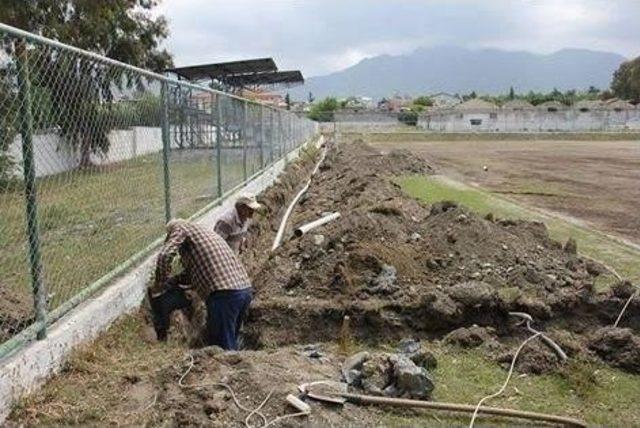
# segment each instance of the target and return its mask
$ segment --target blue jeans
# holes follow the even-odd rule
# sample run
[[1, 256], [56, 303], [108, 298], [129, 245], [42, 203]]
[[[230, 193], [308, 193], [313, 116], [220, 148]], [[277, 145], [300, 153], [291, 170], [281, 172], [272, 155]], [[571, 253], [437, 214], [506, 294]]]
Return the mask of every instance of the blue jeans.
[[[211, 292], [206, 301], [207, 313], [207, 345], [217, 345], [226, 350], [237, 350], [237, 337], [252, 299], [252, 288], [247, 288], [240, 290], [223, 290]], [[187, 308], [191, 306], [191, 302], [187, 297], [184, 290], [176, 285], [171, 285], [163, 295], [154, 298], [150, 296], [154, 327], [159, 341], [166, 341], [169, 327], [171, 313], [176, 310]]]
[[216, 345], [226, 350], [237, 350], [237, 337], [249, 307], [252, 297], [252, 291], [250, 287], [242, 290], [221, 290], [212, 292], [208, 297], [206, 302], [207, 310], [207, 337], [209, 345]]

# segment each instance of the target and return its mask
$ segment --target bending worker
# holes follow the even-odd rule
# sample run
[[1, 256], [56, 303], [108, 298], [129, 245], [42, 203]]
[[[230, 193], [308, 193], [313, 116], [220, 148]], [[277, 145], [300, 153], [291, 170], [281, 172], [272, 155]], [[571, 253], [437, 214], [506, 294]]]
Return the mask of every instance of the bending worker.
[[236, 254], [240, 254], [243, 250], [251, 220], [255, 212], [261, 209], [262, 205], [258, 203], [254, 196], [245, 195], [238, 198], [233, 206], [224, 213], [215, 225], [214, 230], [223, 238]]
[[[190, 285], [206, 303], [207, 315], [207, 341], [209, 345], [218, 345], [224, 349], [237, 350], [237, 338], [242, 321], [252, 299], [252, 290], [250, 281], [245, 269], [235, 254], [221, 237], [206, 227], [183, 220], [178, 219], [170, 221], [167, 225], [167, 236], [156, 262], [155, 283], [149, 294], [154, 315], [154, 326], [160, 340], [165, 340], [171, 311], [188, 307], [192, 304], [186, 297], [184, 291], [179, 285]], [[170, 278], [173, 258], [179, 253], [183, 271], [178, 275]]]

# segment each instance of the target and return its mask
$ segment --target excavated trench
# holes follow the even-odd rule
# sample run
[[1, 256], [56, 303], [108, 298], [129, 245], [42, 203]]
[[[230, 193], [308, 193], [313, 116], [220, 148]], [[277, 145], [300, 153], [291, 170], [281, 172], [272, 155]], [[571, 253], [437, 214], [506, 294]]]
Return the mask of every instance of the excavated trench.
[[[259, 197], [266, 210], [253, 226], [248, 251], [241, 256], [254, 282], [255, 296], [244, 330], [244, 345], [248, 349], [334, 341], [344, 334], [345, 315], [349, 317], [349, 336], [359, 342], [371, 345], [392, 343], [407, 337], [425, 340], [452, 340], [457, 344], [479, 346], [488, 340], [500, 344], [486, 351], [497, 360], [512, 345], [529, 334], [508, 312], [526, 312], [534, 318], [536, 327], [545, 331], [570, 353], [601, 359], [631, 372], [640, 372], [640, 339], [636, 334], [640, 329], [640, 299], [634, 299], [627, 309], [620, 329], [610, 329], [634, 288], [622, 280], [609, 293], [595, 293], [594, 284], [598, 277], [611, 274], [602, 264], [580, 257], [574, 241], [563, 244], [551, 240], [543, 223], [480, 216], [447, 200], [429, 207], [405, 195], [393, 181], [393, 176], [432, 173], [430, 165], [406, 151], [381, 154], [360, 141], [337, 144], [331, 144], [326, 158], [309, 189], [293, 212], [282, 245], [273, 252], [269, 251], [284, 212], [315, 166], [319, 152], [306, 152], [298, 162], [290, 165], [279, 181]], [[298, 238], [293, 235], [294, 228], [337, 210], [342, 217]], [[457, 339], [471, 335], [471, 340]]]
[[[574, 241], [563, 244], [551, 240], [543, 223], [479, 216], [462, 206], [446, 201], [430, 206], [424, 205], [405, 195], [393, 181], [393, 176], [433, 173], [428, 165], [408, 152], [400, 151], [383, 155], [360, 141], [332, 145], [309, 191], [294, 210], [283, 245], [272, 253], [267, 252], [286, 206], [315, 164], [311, 157], [292, 167], [284, 178], [261, 197], [268, 213], [253, 229], [252, 252], [244, 256], [256, 290], [256, 297], [245, 329], [248, 343], [254, 348], [333, 341], [342, 334], [345, 315], [349, 317], [350, 334], [360, 342], [373, 345], [393, 342], [406, 337], [431, 340], [444, 338], [454, 330], [474, 326], [489, 327], [498, 340], [506, 345], [525, 337], [528, 332], [508, 313], [514, 310], [532, 315], [536, 325], [574, 352], [583, 352], [615, 363], [616, 357], [602, 354], [599, 341], [618, 341], [621, 348], [630, 348], [634, 357], [619, 366], [632, 371], [640, 369], [638, 338], [634, 333], [640, 331], [640, 298], [632, 301], [621, 324], [627, 329], [599, 330], [612, 325], [634, 288], [622, 280], [609, 293], [595, 293], [594, 284], [598, 277], [611, 274], [606, 267], [579, 255]], [[292, 234], [293, 228], [335, 211], [342, 213], [339, 219], [298, 238]]]

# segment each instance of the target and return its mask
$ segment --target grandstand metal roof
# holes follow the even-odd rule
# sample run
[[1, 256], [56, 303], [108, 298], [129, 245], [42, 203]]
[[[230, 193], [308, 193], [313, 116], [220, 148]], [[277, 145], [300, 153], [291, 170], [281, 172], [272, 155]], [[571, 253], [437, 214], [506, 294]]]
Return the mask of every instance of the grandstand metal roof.
[[250, 74], [236, 75], [228, 76], [224, 79], [226, 83], [232, 86], [266, 85], [289, 84], [304, 83], [304, 79], [302, 73], [298, 70], [290, 70], [288, 71], [281, 71], [265, 72]]
[[196, 80], [211, 79], [226, 80], [230, 76], [270, 72], [278, 71], [276, 65], [272, 58], [260, 58], [256, 59], [197, 65], [167, 69], [166, 71], [175, 73], [184, 78], [190, 80]]

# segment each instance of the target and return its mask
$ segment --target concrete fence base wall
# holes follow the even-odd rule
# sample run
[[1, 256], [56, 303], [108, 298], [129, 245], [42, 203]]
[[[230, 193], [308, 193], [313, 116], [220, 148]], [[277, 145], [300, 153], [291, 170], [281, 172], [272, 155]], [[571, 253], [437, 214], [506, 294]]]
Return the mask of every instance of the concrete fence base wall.
[[[49, 328], [47, 337], [39, 341], [34, 341], [10, 356], [0, 361], [0, 424], [5, 420], [14, 404], [24, 396], [34, 391], [53, 375], [58, 372], [69, 352], [79, 345], [88, 342], [96, 337], [122, 315], [132, 311], [139, 307], [145, 295], [146, 286], [151, 274], [156, 254], [152, 254], [137, 267], [95, 296], [83, 303]], [[298, 148], [277, 162], [217, 206], [209, 211], [196, 221], [212, 227], [223, 212], [233, 204], [236, 196], [241, 193], [259, 194], [274, 182], [284, 169], [287, 163], [297, 159], [302, 148]], [[324, 139], [320, 137], [308, 142], [304, 147], [312, 145], [320, 146]], [[153, 148], [153, 144], [149, 143], [144, 150]]]
[[420, 116], [417, 127], [432, 131], [445, 132], [535, 132], [560, 131], [569, 132], [594, 131], [613, 131], [640, 130], [640, 109], [633, 109], [617, 111], [613, 110], [593, 110], [584, 112], [577, 110], [572, 109], [553, 112], [537, 110], [507, 111], [455, 111], [429, 114]]

